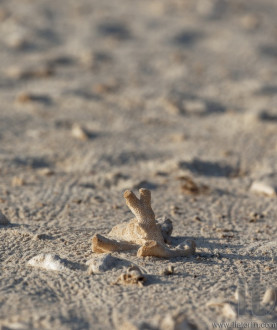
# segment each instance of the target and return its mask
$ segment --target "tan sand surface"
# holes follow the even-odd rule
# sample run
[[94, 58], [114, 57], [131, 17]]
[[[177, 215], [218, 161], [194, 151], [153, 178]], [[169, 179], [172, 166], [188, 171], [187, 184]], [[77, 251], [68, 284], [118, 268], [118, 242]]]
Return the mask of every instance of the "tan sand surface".
[[[277, 208], [277, 0], [142, 0], [138, 1], [82, 0], [0, 0], [0, 209], [3, 215], [0, 219], [0, 329], [192, 329], [213, 329], [212, 322], [277, 322], [274, 298], [268, 305], [259, 305], [267, 288], [277, 288], [276, 226]], [[133, 216], [122, 198], [126, 188], [137, 194], [140, 187], [152, 190], [152, 207], [157, 218], [170, 218], [174, 225], [172, 245], [176, 246], [185, 239], [194, 239], [197, 246], [197, 255], [187, 258], [160, 259], [152, 257], [138, 258], [135, 252], [114, 253], [107, 269], [99, 266], [91, 249], [91, 239], [95, 233], [107, 234], [114, 225], [130, 220]], [[145, 278], [143, 285], [114, 283], [130, 265], [139, 267]], [[91, 271], [90, 259], [96, 262], [97, 273]], [[267, 296], [274, 297], [274, 290]]]

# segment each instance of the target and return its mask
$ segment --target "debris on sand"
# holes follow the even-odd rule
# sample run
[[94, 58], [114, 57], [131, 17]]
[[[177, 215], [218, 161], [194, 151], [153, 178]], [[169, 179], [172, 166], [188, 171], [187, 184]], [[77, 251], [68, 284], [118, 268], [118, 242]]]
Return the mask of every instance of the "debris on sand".
[[38, 170], [38, 174], [42, 176], [50, 176], [55, 174], [54, 170], [51, 169], [47, 167], [43, 168], [42, 168]]
[[23, 178], [21, 177], [19, 177], [15, 176], [14, 178], [13, 176], [12, 182], [12, 186], [14, 187], [19, 186], [23, 186], [25, 183]]
[[260, 180], [254, 181], [251, 186], [250, 189], [251, 192], [257, 193], [269, 196], [276, 196], [277, 194], [277, 186], [276, 181], [274, 181], [271, 177], [267, 177]]
[[193, 325], [193, 324], [188, 321], [184, 313], [185, 312], [178, 312], [171, 314], [167, 314], [161, 321], [159, 327], [160, 330], [192, 330], [197, 328]]
[[206, 113], [207, 111], [207, 107], [205, 103], [201, 100], [185, 100], [187, 101], [183, 101], [183, 107], [185, 112], [191, 114], [198, 115], [202, 115]]
[[89, 139], [89, 136], [85, 129], [78, 124], [74, 124], [71, 131], [72, 135], [72, 136], [76, 138], [84, 141]]
[[59, 271], [63, 271], [67, 269], [67, 268], [63, 259], [61, 259], [58, 255], [47, 253], [43, 253], [34, 257], [27, 262], [28, 267], [29, 266], [46, 269], [47, 270]]
[[168, 235], [171, 234], [172, 224], [167, 220], [162, 224], [157, 223], [154, 213], [151, 206], [151, 193], [149, 189], [139, 189], [140, 195], [140, 199], [137, 198], [133, 192], [129, 190], [125, 191], [124, 196], [127, 205], [135, 216], [136, 218], [127, 223], [123, 223], [113, 227], [107, 238], [97, 233], [92, 239], [92, 251], [98, 253], [103, 253], [119, 251], [126, 251], [134, 249], [137, 249], [137, 256], [142, 257], [151, 256], [163, 258], [186, 257], [193, 255], [195, 252], [195, 242], [193, 241], [184, 242], [184, 243], [175, 248], [171, 248], [166, 245], [165, 238], [167, 242], [169, 239]]
[[128, 268], [126, 272], [122, 273], [117, 280], [113, 283], [111, 283], [117, 285], [115, 284], [130, 285], [135, 284], [142, 287], [144, 284], [146, 280], [146, 278], [143, 274], [139, 267], [135, 266], [131, 266], [133, 267]]
[[17, 102], [22, 104], [26, 104], [34, 102], [40, 103], [46, 105], [50, 105], [52, 102], [51, 98], [47, 95], [43, 94], [36, 94], [28, 92], [23, 92], [19, 94], [16, 99]]
[[168, 275], [173, 275], [175, 272], [174, 266], [170, 265], [168, 267], [161, 271], [161, 275], [170, 276]]
[[115, 268], [119, 268], [127, 265], [127, 264], [131, 265], [131, 263], [126, 260], [121, 259], [114, 257], [110, 254], [104, 254], [99, 256], [97, 256], [87, 261], [86, 263], [88, 266], [88, 273], [91, 274], [98, 274], [111, 270]]
[[185, 194], [188, 194], [195, 195], [208, 192], [209, 188], [207, 187], [209, 186], [196, 184], [196, 183], [191, 177], [187, 176], [179, 176], [178, 179], [179, 180], [181, 181], [181, 192]]
[[0, 225], [9, 225], [10, 223], [6, 216], [0, 211]]
[[234, 306], [229, 303], [225, 303], [223, 306], [222, 312], [224, 317], [231, 319], [235, 319], [237, 317], [237, 313]]
[[207, 303], [208, 308], [209, 307], [220, 307], [222, 312], [223, 316], [229, 319], [233, 319], [237, 317], [237, 313], [234, 305], [228, 302], [220, 300], [212, 300]]
[[268, 288], [265, 293], [263, 297], [262, 304], [266, 304], [273, 303], [275, 304], [277, 299], [277, 289], [272, 287], [270, 288]]
[[13, 66], [9, 68], [6, 72], [6, 73], [9, 78], [18, 79], [25, 79], [42, 78], [46, 78], [53, 75], [54, 73], [54, 69], [46, 65], [39, 65], [35, 67], [19, 67]]

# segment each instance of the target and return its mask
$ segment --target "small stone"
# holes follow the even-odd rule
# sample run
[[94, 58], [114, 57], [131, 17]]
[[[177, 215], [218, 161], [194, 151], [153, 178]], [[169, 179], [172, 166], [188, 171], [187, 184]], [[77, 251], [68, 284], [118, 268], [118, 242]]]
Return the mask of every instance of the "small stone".
[[74, 124], [72, 128], [72, 132], [71, 130], [72, 136], [74, 136], [76, 138], [84, 141], [89, 139], [88, 133], [87, 133], [85, 129], [78, 124]]
[[255, 29], [259, 27], [260, 23], [260, 20], [258, 16], [253, 14], [247, 14], [243, 16], [242, 15], [240, 22], [242, 27], [245, 29], [250, 31]]
[[203, 101], [197, 100], [187, 100], [183, 102], [183, 105], [184, 111], [190, 114], [200, 115], [205, 114], [206, 110], [206, 105]]
[[6, 216], [0, 211], [0, 225], [9, 225], [10, 223]]
[[46, 105], [51, 104], [52, 101], [50, 97], [46, 95], [41, 94], [37, 94], [26, 92], [22, 92], [17, 96], [16, 101], [23, 104], [26, 103], [36, 102], [43, 103]]
[[162, 330], [190, 330], [195, 329], [195, 326], [189, 322], [183, 312], [177, 312], [172, 315], [169, 314], [167, 315], [161, 320], [159, 329]]
[[277, 186], [274, 182], [270, 182], [270, 180], [268, 177], [267, 179], [256, 181], [253, 182], [250, 188], [250, 191], [253, 192], [269, 196], [276, 196], [277, 194]]
[[25, 183], [23, 179], [24, 178], [18, 177], [13, 177], [12, 182], [12, 186], [14, 187], [19, 186], [23, 186]]
[[25, 93], [21, 93], [17, 96], [16, 101], [20, 103], [26, 103], [31, 102], [32, 98], [31, 94], [24, 92]]
[[187, 135], [183, 133], [174, 133], [176, 134], [172, 134], [170, 137], [170, 139], [171, 141], [176, 143], [185, 141], [187, 139]]
[[262, 214], [260, 214], [256, 212], [251, 212], [250, 214], [250, 218], [249, 222], [251, 223], [256, 222], [259, 220], [264, 218], [264, 215]]
[[119, 83], [115, 81], [112, 80], [112, 81], [105, 83], [95, 84], [97, 85], [93, 86], [92, 91], [97, 94], [102, 94], [115, 93], [119, 88]]
[[7, 77], [14, 79], [23, 79], [42, 78], [46, 78], [54, 74], [54, 71], [52, 67], [41, 65], [43, 66], [38, 66], [33, 68], [21, 67], [14, 66], [7, 69], [6, 73]]
[[214, 299], [216, 300], [212, 300], [207, 303], [207, 307], [220, 307], [222, 312], [223, 316], [227, 318], [232, 319], [236, 318], [237, 314], [237, 313], [233, 305], [230, 303], [220, 299]]
[[245, 297], [244, 296], [244, 291], [240, 290], [240, 289], [238, 286], [235, 292], [234, 297], [237, 302], [241, 302], [243, 301]]
[[275, 303], [277, 298], [277, 289], [275, 288], [268, 288], [265, 293], [263, 297], [262, 304]]
[[234, 307], [234, 306], [229, 303], [224, 303], [222, 311], [223, 315], [227, 318], [233, 319], [237, 317], [237, 313]]
[[191, 177], [187, 176], [181, 176], [177, 179], [181, 181], [181, 189], [182, 193], [186, 194], [195, 195], [208, 192], [209, 188], [205, 185], [200, 185], [196, 184], [194, 180]]
[[146, 280], [146, 278], [143, 274], [139, 267], [135, 266], [131, 266], [133, 267], [128, 268], [127, 272], [122, 273], [117, 280], [113, 283], [111, 284], [121, 284], [126, 285], [135, 284], [142, 287], [144, 284]]
[[178, 115], [182, 114], [183, 110], [178, 101], [174, 99], [168, 98], [169, 99], [164, 99], [163, 102], [164, 107], [167, 112], [174, 115]]
[[173, 275], [174, 273], [174, 266], [170, 265], [168, 267], [164, 269], [161, 273], [161, 275], [167, 275], [165, 276]]
[[55, 172], [49, 168], [40, 168], [42, 169], [38, 170], [38, 174], [44, 176], [49, 176], [54, 175]]

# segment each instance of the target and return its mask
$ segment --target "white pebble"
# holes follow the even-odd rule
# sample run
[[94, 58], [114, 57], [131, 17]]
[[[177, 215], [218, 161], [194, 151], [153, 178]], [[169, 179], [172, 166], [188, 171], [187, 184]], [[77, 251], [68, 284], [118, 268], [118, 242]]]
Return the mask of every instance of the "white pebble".
[[67, 268], [64, 263], [64, 262], [58, 255], [47, 253], [46, 254], [42, 253], [34, 257], [27, 262], [28, 267], [29, 266], [46, 269], [46, 270], [63, 271], [67, 269]]
[[81, 140], [87, 140], [89, 137], [87, 133], [84, 128], [77, 124], [74, 124], [72, 128], [72, 131], [71, 132], [74, 137]]
[[263, 297], [262, 304], [267, 304], [272, 302], [274, 303], [276, 302], [277, 294], [277, 289], [275, 288], [268, 288], [265, 293]]
[[220, 307], [223, 315], [224, 315], [224, 317], [232, 319], [236, 317], [237, 315], [237, 313], [234, 307], [234, 306], [227, 302], [220, 299], [213, 299], [207, 303], [207, 307]]
[[277, 188], [274, 184], [269, 182], [269, 180], [266, 180], [262, 181], [254, 181], [251, 186], [250, 189], [250, 191], [270, 196], [276, 196], [277, 192]]
[[203, 101], [199, 100], [187, 100], [183, 102], [183, 106], [185, 111], [189, 113], [198, 115], [205, 114], [206, 110], [206, 105]]
[[222, 311], [223, 315], [227, 318], [233, 319], [237, 317], [237, 313], [235, 309], [232, 305], [228, 303], [224, 303]]
[[244, 293], [245, 292], [241, 291], [238, 287], [235, 292], [234, 297], [237, 302], [241, 302], [243, 301], [245, 297], [244, 298]]
[[164, 317], [161, 322], [160, 327], [161, 330], [190, 330], [196, 328], [188, 321], [183, 313], [181, 313], [176, 315], [171, 315], [169, 314]]

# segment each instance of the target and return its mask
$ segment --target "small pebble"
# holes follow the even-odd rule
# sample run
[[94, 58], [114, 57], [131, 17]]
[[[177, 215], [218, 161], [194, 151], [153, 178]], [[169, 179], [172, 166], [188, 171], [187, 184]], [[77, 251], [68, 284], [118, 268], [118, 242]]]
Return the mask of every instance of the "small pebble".
[[18, 177], [13, 177], [12, 182], [12, 186], [14, 187], [19, 186], [23, 186], [25, 183], [23, 179], [24, 178]]
[[48, 66], [39, 66], [36, 68], [30, 68], [18, 67], [14, 66], [9, 68], [8, 68], [6, 72], [7, 77], [15, 79], [23, 79], [42, 78], [46, 78], [54, 74], [54, 69]]
[[275, 288], [268, 288], [265, 293], [263, 297], [262, 304], [275, 303], [277, 299], [276, 300], [277, 296], [277, 289]]
[[38, 174], [44, 176], [49, 176], [54, 175], [55, 172], [49, 168], [43, 168], [39, 170], [38, 169]]
[[76, 138], [84, 141], [89, 139], [89, 138], [88, 134], [84, 128], [77, 124], [74, 124], [71, 131], [73, 137], [74, 136]]
[[170, 314], [167, 315], [161, 320], [159, 328], [161, 330], [191, 330], [197, 328], [187, 320], [186, 315], [182, 312], [177, 312], [172, 315]]
[[135, 266], [131, 266], [133, 267], [128, 268], [127, 272], [122, 273], [117, 280], [113, 283], [111, 284], [121, 284], [126, 285], [135, 284], [141, 287], [143, 286], [146, 280], [146, 278], [143, 274], [139, 267]]
[[246, 30], [250, 30], [248, 31], [254, 30], [259, 27], [260, 23], [260, 20], [258, 16], [253, 14], [247, 14], [243, 16], [242, 16], [240, 20], [241, 26]]
[[201, 115], [205, 114], [206, 110], [206, 105], [203, 101], [199, 100], [187, 100], [183, 102], [183, 105], [184, 111], [190, 114]]
[[164, 269], [161, 273], [161, 275], [167, 275], [165, 276], [173, 275], [174, 273], [174, 266], [170, 265], [168, 267]]
[[260, 181], [254, 181], [251, 186], [250, 189], [251, 192], [253, 192], [266, 195], [269, 196], [276, 196], [277, 194], [277, 186], [274, 184], [269, 181], [271, 180], [264, 180]]
[[227, 318], [234, 319], [237, 317], [237, 313], [234, 307], [234, 306], [229, 303], [224, 303], [222, 311], [223, 315]]

